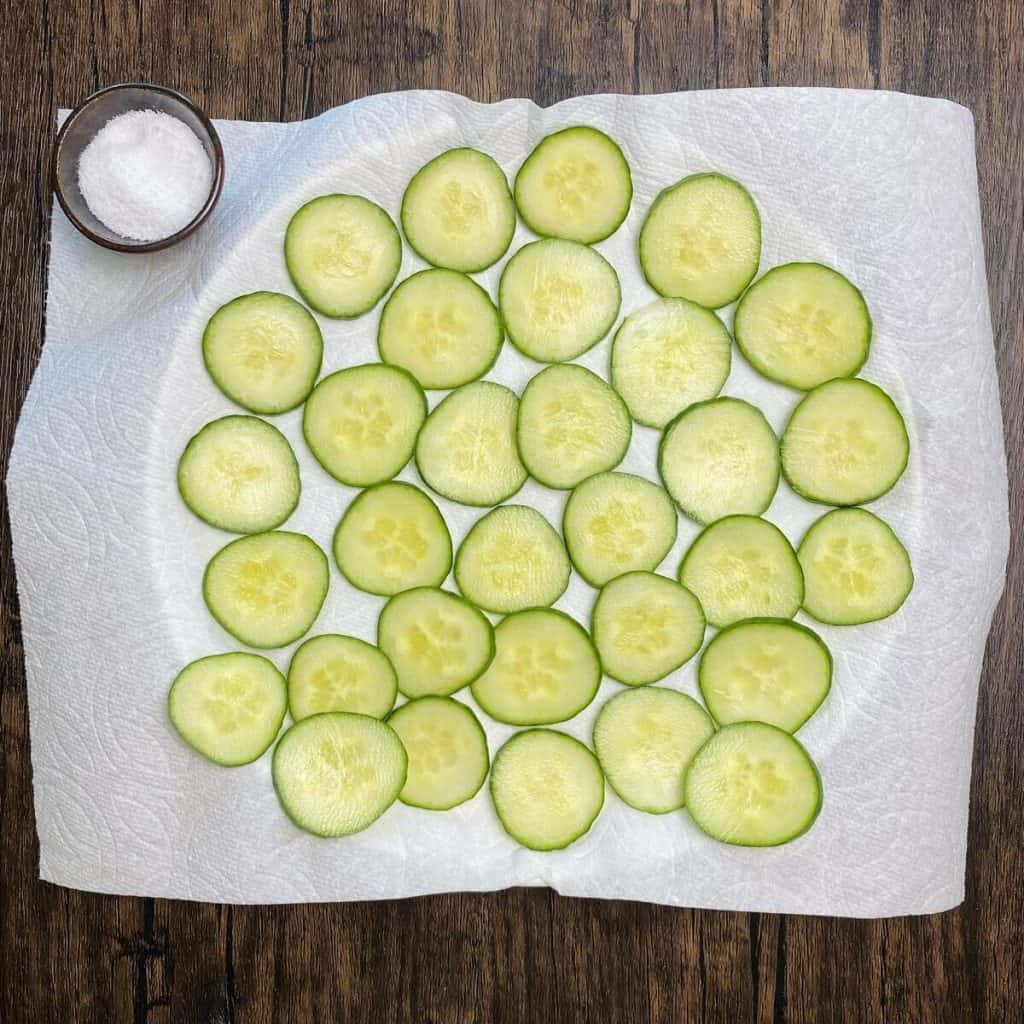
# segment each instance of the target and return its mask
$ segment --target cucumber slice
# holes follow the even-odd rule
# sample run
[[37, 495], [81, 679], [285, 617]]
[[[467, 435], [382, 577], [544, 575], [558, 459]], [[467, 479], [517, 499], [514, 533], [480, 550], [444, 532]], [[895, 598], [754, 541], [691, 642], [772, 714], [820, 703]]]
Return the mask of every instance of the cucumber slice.
[[731, 338], [722, 321], [712, 311], [681, 298], [662, 298], [625, 317], [613, 340], [611, 360], [611, 383], [624, 400], [633, 418], [641, 424], [660, 429], [693, 403], [715, 398], [724, 385], [731, 368]]
[[378, 351], [383, 362], [401, 367], [411, 373], [424, 389], [454, 388], [483, 376], [497, 360], [504, 334], [498, 313], [485, 290], [469, 277], [449, 270], [433, 269], [418, 272], [399, 284], [383, 306], [377, 337]]
[[798, 389], [809, 389], [833, 378], [854, 375], [868, 358], [873, 326], [868, 309], [860, 291], [842, 275], [830, 268], [816, 263], [790, 263], [771, 269], [744, 294], [735, 312], [734, 333], [741, 351], [754, 368], [768, 378]]
[[582, 577], [593, 586], [601, 587], [612, 578], [633, 570], [654, 570], [674, 544], [677, 530], [677, 518], [674, 506], [664, 490], [646, 479], [626, 473], [602, 473], [585, 480], [574, 489], [566, 504], [563, 520], [563, 533], [571, 560]]
[[714, 726], [706, 711], [692, 698], [676, 691], [657, 687], [645, 688], [620, 693], [604, 704], [595, 722], [593, 740], [598, 759], [612, 789], [631, 807], [651, 814], [661, 814], [680, 809], [684, 804], [684, 777], [691, 759], [714, 732]]
[[631, 437], [631, 420], [624, 402], [601, 378], [582, 366], [567, 364], [547, 367], [531, 379], [520, 398], [517, 432], [518, 449], [523, 463], [530, 474], [544, 485], [558, 489], [571, 489], [588, 476], [614, 468], [625, 456]]
[[274, 665], [264, 657], [247, 653], [236, 652], [204, 657], [189, 663], [175, 678], [168, 695], [168, 712], [171, 723], [183, 739], [203, 756], [220, 765], [237, 766], [250, 763], [260, 757], [272, 744], [283, 722], [287, 701], [284, 678]]
[[303, 305], [287, 295], [262, 291], [240, 296], [220, 307], [209, 320], [202, 338], [203, 359], [211, 378], [228, 398], [252, 412], [271, 415], [287, 411], [301, 405], [312, 389], [321, 368], [323, 344], [318, 323]]
[[291, 726], [277, 743], [272, 760], [272, 777], [278, 798], [287, 815], [297, 827], [321, 837], [343, 836], [362, 831], [378, 819], [394, 802], [405, 784], [408, 760], [403, 743], [389, 725], [372, 717], [350, 713], [334, 712], [314, 715]]
[[585, 745], [565, 733], [548, 729], [531, 729], [513, 735], [495, 755], [491, 771], [490, 792], [498, 818], [506, 832], [519, 844], [532, 850], [545, 851], [565, 848], [585, 834], [596, 819], [604, 803], [604, 777], [597, 759]]
[[232, 532], [255, 533], [266, 531], [282, 524], [297, 506], [301, 491], [298, 465], [289, 442], [275, 427], [255, 417], [231, 415], [209, 423], [190, 439], [179, 461], [177, 475], [179, 493], [190, 510], [210, 525]]
[[835, 509], [820, 518], [809, 529], [797, 549], [807, 588], [803, 603], [805, 611], [819, 621], [834, 625], [857, 625], [889, 617], [901, 607], [913, 587], [914, 577], [907, 551], [890, 527], [878, 517], [861, 508]]
[[693, 175], [662, 191], [651, 207], [641, 229], [639, 239], [639, 261], [648, 283], [661, 295], [684, 298], [709, 308], [722, 308], [737, 299], [754, 277], [760, 260], [761, 230], [759, 213], [751, 196], [741, 184], [716, 172]]
[[340, 571], [352, 585], [368, 593], [389, 596], [414, 587], [439, 585], [451, 569], [452, 551], [450, 534], [436, 505], [419, 489], [407, 483], [390, 482], [369, 488], [356, 497], [341, 518], [333, 538], [333, 553]]
[[380, 650], [370, 644], [351, 636], [335, 634], [325, 634], [307, 639], [293, 654], [288, 673], [288, 700], [291, 717], [296, 721], [324, 712], [348, 712], [382, 719], [392, 710], [397, 696], [397, 677], [391, 662]]
[[308, 447], [321, 466], [337, 480], [352, 487], [363, 487], [392, 479], [406, 464], [412, 455], [417, 435], [427, 415], [427, 405], [424, 393], [412, 376], [402, 369], [378, 364], [366, 364], [347, 368], [332, 374], [320, 381], [306, 403], [303, 415], [303, 431]]
[[292, 216], [286, 231], [284, 252], [287, 268], [294, 285], [307, 304], [323, 315], [335, 318], [354, 318], [372, 309], [392, 285], [400, 268], [402, 257], [401, 238], [392, 220], [382, 208], [369, 200], [355, 195], [334, 194], [322, 196], [307, 202]]
[[507, 616], [494, 630], [495, 654], [490, 666], [472, 685], [473, 697], [484, 711], [497, 721], [512, 725], [544, 725], [565, 721], [575, 716], [594, 699], [601, 681], [601, 669], [597, 654], [585, 630], [567, 614], [551, 609], [531, 609]]
[[682, 561], [679, 572], [680, 582], [694, 593], [700, 602], [709, 624], [720, 629], [742, 619], [763, 617], [792, 618], [800, 607], [805, 592], [800, 564], [788, 540], [774, 524], [754, 516], [736, 515], [721, 519], [704, 529], [693, 542]]
[[515, 203], [523, 220], [534, 233], [590, 244], [603, 240], [616, 231], [628, 214], [633, 192], [630, 170], [620, 147], [604, 133], [591, 127], [578, 126], [564, 129], [547, 136], [535, 147], [521, 167], [515, 179]]
[[464, 386], [448, 395], [431, 412], [419, 433], [415, 451], [416, 464], [422, 478], [434, 491], [450, 500], [473, 506], [489, 506], [498, 504], [517, 492], [526, 480], [527, 472], [520, 459], [515, 440], [518, 400], [515, 394], [505, 386], [486, 381], [479, 381]]
[[446, 151], [430, 161], [415, 174], [406, 189], [401, 206], [401, 223], [409, 244], [420, 257], [433, 265], [467, 273], [481, 271], [496, 262], [506, 251], [515, 232], [516, 214], [508, 183], [500, 167], [490, 156], [472, 148], [457, 148]]
[[851, 378], [833, 380], [820, 385], [806, 395], [793, 412], [781, 441], [782, 468], [788, 482], [797, 493], [810, 500], [831, 505], [858, 505], [874, 500], [890, 490], [905, 471], [909, 454], [909, 440], [904, 420], [890, 397], [878, 387], [864, 380]]
[[408, 775], [399, 797], [404, 804], [432, 810], [447, 810], [470, 800], [481, 788], [488, 774], [489, 758], [486, 736], [476, 716], [468, 707], [448, 697], [426, 696], [405, 703], [392, 714], [388, 721], [402, 742], [408, 756]]
[[545, 239], [524, 245], [506, 264], [499, 285], [499, 305], [509, 339], [524, 355], [541, 362], [561, 362], [574, 359], [597, 343], [611, 328], [618, 314], [621, 298], [618, 276], [609, 262], [595, 250], [576, 242], [554, 239]]
[[329, 577], [327, 557], [309, 537], [296, 533], [275, 531], [240, 538], [229, 543], [210, 559], [203, 578], [203, 596], [210, 613], [224, 629], [243, 643], [255, 648], [276, 648], [289, 644], [303, 636], [316, 620], [328, 591]]
[[705, 626], [704, 614], [696, 597], [677, 582], [649, 572], [630, 572], [615, 578], [604, 585], [593, 608], [591, 633], [605, 674], [627, 685], [636, 686], [652, 683], [676, 670], [697, 653], [703, 641]]
[[803, 625], [784, 619], [763, 618], [741, 621], [725, 628], [710, 641], [701, 658], [698, 675], [701, 694], [710, 713], [720, 726], [742, 721], [762, 721], [792, 733], [801, 727], [823, 702], [831, 686], [832, 660], [829, 650], [817, 634]]
[[785, 731], [761, 722], [742, 722], [726, 726], [714, 734], [695, 755], [686, 773], [684, 789], [686, 807], [697, 827], [716, 840], [733, 845], [760, 847], [781, 845], [798, 837], [810, 828], [819, 813], [822, 801], [821, 780], [816, 766], [800, 743]]
[[560, 537], [544, 517], [533, 508], [511, 505], [497, 508], [481, 517], [472, 527], [461, 544], [455, 559], [454, 574], [459, 590], [477, 606], [488, 611], [504, 614], [553, 604], [564, 592], [568, 584], [571, 570], [569, 560]]
[[693, 405], [678, 416], [666, 429], [659, 447], [658, 464], [660, 474], [667, 490], [686, 515], [703, 525], [734, 514], [759, 515], [769, 507], [777, 489], [780, 472], [780, 460], [776, 436], [760, 410], [741, 399], [724, 397]]
[[420, 587], [392, 596], [383, 608], [378, 621], [378, 645], [390, 659], [397, 673], [399, 690], [407, 697], [414, 698], [429, 695], [448, 696], [470, 683], [482, 674], [494, 657], [495, 647], [494, 631], [488, 619], [468, 602], [453, 594], [430, 587]]

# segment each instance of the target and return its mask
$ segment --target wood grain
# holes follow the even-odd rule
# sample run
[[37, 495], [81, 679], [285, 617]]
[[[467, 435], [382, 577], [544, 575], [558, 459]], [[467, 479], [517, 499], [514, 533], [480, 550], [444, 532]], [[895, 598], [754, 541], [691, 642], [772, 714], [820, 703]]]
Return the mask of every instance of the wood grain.
[[41, 346], [50, 193], [46, 170], [56, 106], [73, 104], [100, 85], [127, 78], [163, 82], [188, 92], [215, 116], [271, 120], [303, 118], [366, 93], [405, 88], [448, 88], [484, 101], [523, 95], [548, 104], [578, 93], [798, 84], [891, 88], [951, 98], [974, 110], [990, 286], [1010, 469], [1013, 544], [1007, 588], [988, 646], [977, 721], [966, 903], [944, 916], [869, 922], [676, 910], [639, 904], [565, 900], [544, 889], [335, 906], [235, 908], [82, 894], [38, 882], [23, 662], [4, 493], [0, 531], [0, 1021], [260, 1024], [281, 1020], [440, 1024], [744, 1021], [760, 1024], [1024, 1021], [1020, 960], [1024, 949], [1021, 671], [1024, 664], [1024, 566], [1016, 537], [1024, 526], [1024, 238], [1024, 15], [1016, 0], [971, 3], [832, 0], [561, 0], [557, 2], [298, 0], [184, 6], [155, 0], [28, 0], [0, 11], [0, 332], [0, 468], [5, 470], [14, 424]]

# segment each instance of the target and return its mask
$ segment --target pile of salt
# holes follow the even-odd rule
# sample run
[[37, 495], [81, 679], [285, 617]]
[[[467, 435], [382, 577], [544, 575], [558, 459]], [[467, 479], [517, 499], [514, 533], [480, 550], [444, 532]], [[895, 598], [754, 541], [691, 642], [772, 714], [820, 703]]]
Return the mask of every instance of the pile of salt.
[[80, 155], [78, 173], [79, 187], [90, 211], [111, 230], [126, 238], [139, 241], [155, 241], [168, 237], [187, 225], [199, 211], [209, 196], [213, 178], [211, 163], [198, 137], [185, 123], [169, 114], [153, 110], [133, 110], [115, 117], [105, 124]]

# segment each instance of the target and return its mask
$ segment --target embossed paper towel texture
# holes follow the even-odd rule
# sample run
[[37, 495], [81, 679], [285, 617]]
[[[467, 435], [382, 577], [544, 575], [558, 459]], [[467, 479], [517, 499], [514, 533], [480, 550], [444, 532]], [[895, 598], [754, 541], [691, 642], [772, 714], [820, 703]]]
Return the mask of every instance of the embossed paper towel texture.
[[[520, 99], [487, 106], [440, 93], [400, 93], [363, 99], [301, 124], [220, 123], [228, 164], [227, 186], [213, 220], [189, 241], [160, 255], [125, 257], [93, 247], [54, 211], [45, 349], [19, 427], [8, 481], [27, 665], [35, 803], [44, 880], [105, 892], [244, 902], [343, 900], [544, 883], [568, 893], [708, 907], [868, 916], [942, 910], [962, 900], [972, 732], [983, 644], [1003, 579], [1007, 542], [1005, 466], [986, 288], [970, 113], [949, 103], [883, 93], [819, 90], [751, 90], [644, 97], [585, 97], [544, 110]], [[620, 141], [633, 170], [636, 194], [627, 222], [600, 248], [622, 276], [624, 314], [653, 298], [637, 267], [634, 244], [642, 218], [659, 189], [690, 173], [716, 168], [745, 182], [761, 207], [765, 267], [793, 259], [821, 260], [848, 274], [865, 291], [876, 329], [865, 376], [888, 389], [907, 416], [913, 448], [907, 475], [873, 509], [890, 521], [909, 547], [918, 583], [902, 611], [884, 622], [851, 629], [819, 627], [837, 662], [832, 696], [799, 735], [821, 768], [825, 797], [819, 822], [802, 840], [775, 850], [730, 849], [700, 835], [684, 813], [650, 817], [625, 807], [612, 793], [590, 833], [563, 853], [520, 850], [498, 827], [486, 791], [450, 814], [397, 806], [359, 836], [330, 842], [297, 832], [276, 805], [268, 758], [231, 771], [207, 763], [173, 735], [165, 715], [166, 687], [191, 658], [236, 647], [206, 612], [199, 589], [204, 562], [229, 538], [190, 516], [175, 492], [175, 464], [186, 439], [207, 420], [234, 410], [202, 370], [199, 343], [204, 322], [223, 301], [255, 288], [292, 292], [280, 252], [285, 225], [294, 208], [317, 194], [339, 191], [368, 195], [396, 217], [404, 185], [421, 163], [448, 147], [470, 144], [494, 155], [510, 176], [543, 133], [573, 123], [595, 124]], [[324, 548], [352, 491], [328, 478], [304, 448], [298, 411], [275, 418], [300, 457], [304, 496], [288, 527], [310, 533]], [[372, 640], [380, 600], [357, 592], [333, 570], [330, 595], [312, 632], [343, 631]], [[326, 371], [375, 358], [376, 311], [349, 323], [323, 320]], [[725, 391], [757, 402], [780, 431], [798, 395], [758, 377], [737, 354]], [[795, 539], [823, 509], [799, 500], [783, 485], [767, 514]], [[520, 390], [537, 367], [507, 345], [489, 377]], [[654, 476], [657, 433], [638, 426], [623, 469]], [[517, 497], [558, 521], [566, 496], [530, 483]], [[576, 577], [558, 606], [586, 622], [594, 593]], [[595, 703], [564, 728], [587, 741], [597, 709], [618, 687], [606, 680]], [[441, 500], [457, 543], [478, 513]], [[681, 517], [678, 542], [662, 566], [671, 574], [697, 528]], [[579, 361], [603, 373], [608, 361], [608, 338]], [[693, 663], [664, 684], [695, 694]], [[512, 730], [487, 722], [492, 754]], [[494, 295], [501, 265], [477, 276]], [[406, 249], [402, 277], [422, 266]], [[530, 237], [520, 226], [512, 251]], [[291, 651], [271, 655], [283, 667]]]

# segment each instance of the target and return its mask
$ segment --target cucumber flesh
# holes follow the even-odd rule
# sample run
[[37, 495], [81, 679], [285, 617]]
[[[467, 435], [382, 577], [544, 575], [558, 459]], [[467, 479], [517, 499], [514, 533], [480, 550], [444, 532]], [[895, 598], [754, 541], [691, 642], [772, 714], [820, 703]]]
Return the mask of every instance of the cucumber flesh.
[[461, 544], [455, 559], [454, 573], [459, 589], [467, 599], [485, 610], [504, 614], [553, 604], [568, 587], [571, 569], [567, 553], [558, 534], [541, 514], [532, 508], [510, 505], [497, 508], [481, 517], [472, 527]]
[[761, 411], [743, 400], [726, 397], [692, 405], [666, 428], [659, 450], [659, 471], [666, 488], [685, 514], [699, 523], [706, 524], [732, 514], [758, 515], [769, 507], [777, 489], [780, 472], [778, 444], [774, 433]]
[[885, 618], [893, 614], [901, 607], [913, 587], [914, 577], [907, 551], [890, 527], [883, 520], [862, 508], [834, 509], [813, 523], [799, 545], [798, 554], [806, 585], [803, 608], [818, 621], [834, 625], [857, 625]]
[[475, 506], [491, 506], [505, 500], [521, 488], [528, 475], [520, 459], [515, 441], [518, 400], [515, 394], [504, 386], [487, 381], [478, 381], [462, 387], [448, 395], [431, 412], [419, 433], [415, 453], [417, 467], [424, 481], [437, 493], [453, 501]]
[[405, 804], [431, 810], [447, 810], [471, 799], [481, 788], [488, 774], [489, 758], [486, 736], [474, 713], [466, 706], [448, 697], [426, 696], [404, 703], [387, 720], [405, 746], [409, 761], [406, 782], [398, 798]]
[[343, 369], [322, 379], [307, 400], [303, 415], [303, 432], [310, 451], [327, 472], [341, 482], [353, 487], [363, 487], [389, 480], [404, 467], [412, 455], [417, 434], [428, 413], [424, 392], [410, 374], [400, 368], [375, 364], [366, 364]]
[[275, 648], [290, 644], [305, 634], [316, 620], [328, 591], [329, 575], [327, 559], [319, 547], [306, 535], [282, 531], [275, 531], [243, 537], [231, 542], [214, 555], [208, 564], [203, 581], [203, 596], [209, 610], [218, 623], [241, 642], [256, 648]]
[[830, 689], [832, 674], [832, 659], [828, 649], [817, 634], [800, 624], [783, 619], [752, 619], [738, 622], [724, 629], [713, 638], [702, 655], [699, 668], [699, 687], [707, 709], [720, 726], [742, 721], [762, 721], [792, 733], [805, 723], [823, 702]]
[[830, 380], [808, 393], [793, 412], [781, 441], [782, 468], [788, 482], [797, 493], [810, 500], [831, 505], [858, 505], [874, 500], [890, 490], [904, 473], [909, 455], [909, 439], [903, 418], [889, 396], [875, 385], [859, 378]]
[[336, 634], [323, 634], [306, 640], [293, 654], [288, 673], [288, 700], [291, 717], [296, 721], [324, 712], [348, 712], [382, 719], [392, 710], [397, 696], [397, 677], [389, 659], [376, 647], [354, 637]]
[[761, 847], [781, 845], [795, 839], [809, 829], [819, 813], [822, 800], [821, 780], [815, 765], [800, 743], [785, 731], [761, 722], [742, 722], [725, 726], [710, 738], [692, 759], [685, 777], [685, 803], [692, 819], [703, 832], [721, 842], [735, 845]]
[[557, 489], [571, 489], [588, 476], [613, 469], [626, 454], [631, 438], [631, 422], [627, 408], [617, 393], [589, 369], [573, 364], [548, 366], [530, 380], [520, 399], [517, 429], [518, 451], [528, 472], [543, 485]]
[[252, 412], [271, 415], [287, 411], [300, 405], [312, 390], [321, 366], [323, 345], [319, 325], [305, 307], [290, 296], [269, 292], [256, 292], [240, 296], [219, 308], [210, 319], [203, 334], [202, 346], [204, 362], [212, 379], [228, 398]]
[[565, 848], [585, 834], [596, 819], [604, 803], [604, 777], [596, 757], [586, 746], [567, 734], [551, 729], [531, 729], [513, 735], [495, 755], [490, 778], [490, 790], [495, 810], [504, 829], [519, 844], [533, 850], [545, 851]]
[[421, 491], [412, 485], [400, 482], [390, 482], [369, 488], [356, 497], [345, 512], [335, 532], [333, 546], [335, 561], [348, 582], [365, 592], [388, 596], [419, 586], [438, 586], [451, 569], [452, 547], [448, 529], [436, 505]]
[[287, 698], [284, 677], [268, 659], [254, 654], [236, 652], [201, 658], [190, 663], [175, 678], [168, 696], [168, 713], [173, 726], [185, 741], [206, 758], [220, 765], [235, 766], [251, 763], [260, 757], [274, 741], [283, 721], [287, 704]]
[[725, 325], [713, 312], [697, 304], [681, 298], [661, 298], [627, 316], [616, 333], [612, 346], [611, 383], [626, 403], [633, 418], [641, 424], [660, 429], [693, 403], [710, 400], [719, 394], [730, 372], [732, 342]]
[[736, 515], [721, 519], [704, 529], [693, 542], [682, 562], [679, 573], [680, 582], [695, 594], [701, 604], [709, 624], [722, 628], [742, 619], [762, 617], [792, 618], [799, 609], [804, 595], [804, 585], [800, 564], [789, 542], [779, 529], [768, 521], [754, 516]]
[[734, 331], [738, 346], [753, 367], [768, 378], [805, 391], [833, 378], [853, 376], [868, 358], [872, 332], [871, 318], [862, 294], [853, 284], [835, 270], [817, 263], [789, 263], [772, 269], [750, 287], [737, 306], [734, 321]]
[[472, 685], [472, 695], [482, 709], [495, 720], [513, 725], [544, 725], [567, 721], [593, 701], [601, 681], [601, 667], [595, 650], [585, 630], [569, 616], [551, 609], [532, 609], [507, 616], [494, 630], [495, 656], [489, 667]]
[[390, 598], [381, 613], [378, 622], [378, 645], [390, 659], [397, 673], [399, 690], [407, 697], [414, 698], [430, 695], [448, 696], [475, 680], [492, 661], [495, 651], [494, 633], [490, 621], [478, 610], [462, 598], [436, 588], [423, 587], [405, 591]]
[[761, 228], [757, 207], [747, 190], [736, 181], [716, 173], [704, 173], [691, 176], [664, 190], [654, 202], [642, 226], [639, 238], [639, 260], [648, 283], [661, 295], [686, 299], [712, 309], [722, 308], [738, 298], [755, 275], [760, 260]]
[[582, 577], [593, 586], [600, 587], [614, 577], [630, 571], [655, 569], [674, 544], [678, 525], [674, 506], [664, 490], [646, 479], [626, 473], [602, 473], [585, 480], [574, 489], [566, 505], [563, 520], [563, 533], [571, 560]]
[[673, 580], [647, 572], [629, 572], [613, 579], [604, 585], [595, 603], [592, 615], [592, 634], [605, 674], [627, 685], [638, 686], [657, 681], [682, 666], [701, 648], [705, 630], [704, 614], [695, 596]]
[[524, 245], [505, 265], [499, 287], [499, 306], [509, 339], [525, 355], [540, 362], [562, 362], [574, 359], [597, 343], [612, 327], [619, 311], [621, 295], [618, 277], [611, 264], [595, 250], [579, 243], [557, 239], [545, 239]]
[[401, 215], [402, 228], [411, 247], [425, 261], [436, 266], [468, 273], [481, 271], [496, 262], [507, 250], [516, 228], [516, 213], [508, 183], [500, 167], [490, 156], [472, 148], [455, 148], [447, 151], [432, 159], [414, 175], [403, 196]]
[[233, 415], [210, 422], [190, 439], [179, 461], [177, 479], [180, 494], [191, 511], [210, 525], [232, 532], [257, 533], [278, 527], [291, 515], [298, 503], [301, 489], [298, 465], [289, 442], [276, 428], [256, 417]]
[[616, 231], [628, 213], [632, 197], [632, 181], [628, 164], [619, 146], [604, 133], [591, 127], [579, 126], [564, 129], [547, 136], [534, 148], [518, 172], [515, 183], [515, 202], [524, 222], [534, 233], [590, 244], [603, 240]]
[[684, 806], [684, 777], [691, 759], [714, 732], [714, 725], [707, 713], [695, 700], [676, 691], [657, 687], [620, 692], [603, 706], [595, 722], [593, 740], [598, 759], [612, 789], [632, 808], [654, 814], [664, 814]]
[[323, 837], [343, 836], [362, 831], [379, 818], [394, 802], [405, 784], [408, 760], [405, 749], [396, 733], [387, 724], [369, 716], [338, 712], [313, 715], [291, 726], [276, 744], [272, 761], [272, 777], [279, 801], [292, 822], [301, 829]]
[[401, 239], [392, 220], [382, 208], [361, 196], [337, 194], [321, 196], [308, 202], [291, 217], [285, 236], [285, 261], [293, 283], [307, 304], [323, 315], [336, 318], [354, 318], [372, 309], [392, 285], [400, 268], [402, 257]]
[[487, 294], [475, 281], [463, 274], [443, 269], [431, 269], [416, 273], [399, 284], [389, 297], [383, 308], [377, 335], [378, 351], [383, 362], [401, 367], [413, 375], [422, 387], [430, 389], [454, 388], [483, 376], [497, 359], [505, 335], [498, 313]]

